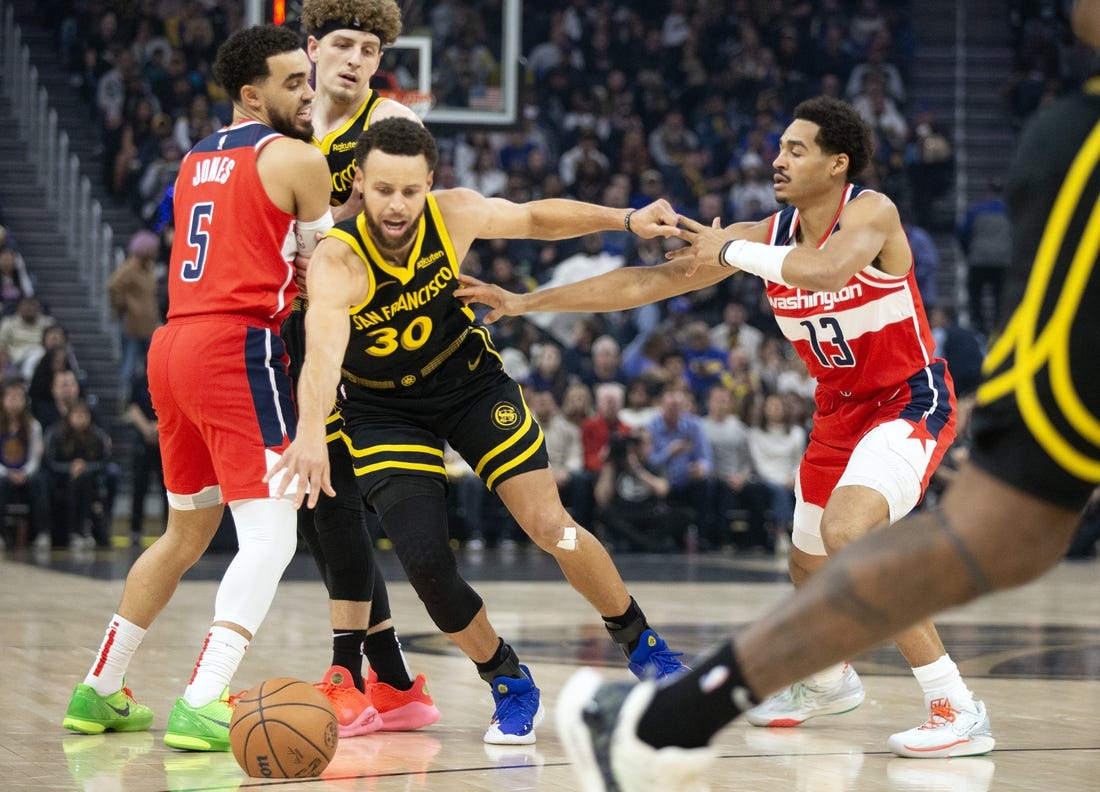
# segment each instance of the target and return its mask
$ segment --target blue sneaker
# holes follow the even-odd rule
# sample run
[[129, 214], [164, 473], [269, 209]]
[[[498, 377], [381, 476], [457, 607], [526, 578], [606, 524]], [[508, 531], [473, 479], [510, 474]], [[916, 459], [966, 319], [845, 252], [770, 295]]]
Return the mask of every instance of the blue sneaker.
[[652, 629], [647, 629], [641, 634], [638, 645], [629, 657], [628, 669], [639, 679], [661, 679], [675, 675], [689, 669], [680, 659], [684, 653], [670, 651], [665, 641]]
[[485, 743], [500, 745], [531, 744], [536, 741], [535, 728], [543, 718], [544, 709], [541, 703], [539, 688], [535, 686], [529, 669], [524, 665], [519, 666], [524, 674], [523, 678], [498, 677], [493, 680], [491, 687], [496, 708], [483, 739]]

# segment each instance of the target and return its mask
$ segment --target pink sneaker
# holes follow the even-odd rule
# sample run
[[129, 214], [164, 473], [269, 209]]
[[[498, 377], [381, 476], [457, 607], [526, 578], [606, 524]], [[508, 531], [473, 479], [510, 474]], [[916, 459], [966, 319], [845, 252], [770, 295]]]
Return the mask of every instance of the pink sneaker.
[[322, 681], [313, 685], [329, 699], [338, 722], [338, 731], [340, 739], [370, 733], [383, 728], [382, 721], [369, 693], [365, 693], [357, 689], [353, 684], [350, 672], [341, 666], [331, 666]]
[[405, 691], [398, 690], [390, 685], [380, 682], [374, 670], [370, 669], [364, 684], [381, 717], [383, 730], [392, 731], [408, 731], [418, 729], [435, 723], [441, 716], [427, 690], [425, 677], [422, 673], [416, 677], [411, 688]]

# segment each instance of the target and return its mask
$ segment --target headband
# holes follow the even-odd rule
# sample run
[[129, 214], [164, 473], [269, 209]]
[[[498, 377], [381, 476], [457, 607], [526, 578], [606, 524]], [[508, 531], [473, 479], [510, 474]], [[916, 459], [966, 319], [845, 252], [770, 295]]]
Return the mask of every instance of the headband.
[[376, 36], [383, 45], [387, 43], [382, 33], [376, 30], [367, 30], [360, 20], [357, 15], [348, 20], [330, 19], [310, 33], [319, 40], [329, 33], [337, 30], [348, 29], [371, 33]]

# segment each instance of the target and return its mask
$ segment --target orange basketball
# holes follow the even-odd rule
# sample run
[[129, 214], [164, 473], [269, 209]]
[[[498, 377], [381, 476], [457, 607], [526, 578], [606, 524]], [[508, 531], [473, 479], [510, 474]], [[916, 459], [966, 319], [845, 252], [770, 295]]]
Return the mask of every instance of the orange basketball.
[[237, 699], [230, 725], [230, 740], [232, 751], [238, 763], [249, 776], [260, 778], [299, 778], [316, 777], [326, 768], [336, 750], [338, 741], [338, 724], [330, 704], [324, 695], [310, 684], [301, 680], [284, 677], [269, 679], [248, 690]]

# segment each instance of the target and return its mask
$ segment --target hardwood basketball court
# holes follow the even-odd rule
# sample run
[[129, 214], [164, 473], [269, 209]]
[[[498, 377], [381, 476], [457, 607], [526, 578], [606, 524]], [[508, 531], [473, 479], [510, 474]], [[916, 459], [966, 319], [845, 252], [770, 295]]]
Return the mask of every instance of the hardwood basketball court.
[[[85, 554], [9, 551], [0, 558], [4, 690], [8, 697], [6, 737], [0, 745], [0, 788], [44, 792], [109, 792], [113, 790], [223, 792], [279, 785], [280, 790], [403, 792], [407, 790], [578, 790], [555, 733], [553, 709], [560, 686], [581, 665], [603, 666], [606, 673], [626, 678], [625, 664], [595, 615], [536, 548], [522, 546], [514, 551], [461, 552], [462, 571], [484, 597], [493, 624], [531, 668], [548, 710], [535, 746], [485, 746], [481, 738], [492, 711], [490, 694], [470, 662], [434, 630], [391, 553], [382, 553], [395, 617], [413, 673], [424, 672], [443, 719], [415, 733], [379, 733], [343, 740], [323, 778], [300, 782], [269, 782], [245, 776], [230, 754], [182, 753], [160, 744], [171, 703], [182, 692], [212, 615], [215, 588], [229, 556], [209, 555], [187, 576], [171, 603], [149, 632], [126, 681], [156, 715], [152, 732], [91, 736], [69, 733], [59, 726], [72, 688], [84, 676], [118, 600], [134, 551], [118, 549]], [[1100, 761], [1100, 583], [1096, 561], [1064, 562], [1038, 583], [980, 601], [938, 619], [944, 642], [991, 716], [998, 748], [987, 757], [946, 760], [899, 760], [884, 747], [890, 733], [917, 725], [924, 718], [919, 688], [892, 645], [855, 659], [867, 690], [867, 701], [853, 713], [813, 721], [798, 729], [758, 729], [739, 722], [721, 733], [719, 758], [709, 778], [714, 790], [848, 792], [887, 790], [982, 792], [989, 790], [1094, 790]], [[665, 556], [620, 555], [617, 560], [632, 591], [668, 642], [691, 657], [789, 592], [783, 559], [727, 555]], [[329, 665], [330, 636], [325, 592], [307, 555], [297, 555], [281, 585], [270, 613], [233, 681], [239, 690], [276, 675], [318, 680]]]

